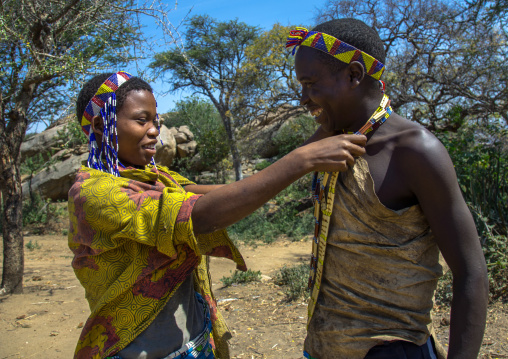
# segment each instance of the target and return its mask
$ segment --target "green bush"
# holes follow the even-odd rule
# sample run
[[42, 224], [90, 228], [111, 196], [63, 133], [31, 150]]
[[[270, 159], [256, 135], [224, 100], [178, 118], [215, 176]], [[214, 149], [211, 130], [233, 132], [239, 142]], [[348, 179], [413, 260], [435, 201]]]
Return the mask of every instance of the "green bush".
[[294, 301], [302, 298], [306, 299], [310, 296], [310, 291], [308, 287], [309, 269], [309, 265], [304, 263], [298, 265], [289, 267], [285, 266], [278, 271], [275, 276], [274, 281], [277, 285], [285, 287], [284, 293], [285, 293], [287, 301]]
[[489, 280], [489, 286], [490, 300], [493, 301], [503, 298], [508, 299], [508, 245], [506, 236], [497, 235], [493, 235], [488, 237], [483, 248], [484, 253], [487, 264]]
[[57, 135], [56, 138], [60, 144], [62, 142], [61, 148], [67, 148], [72, 149], [80, 145], [84, 144], [88, 144], [88, 139], [84, 133], [80, 125], [77, 120], [73, 117], [71, 121], [67, 122], [67, 123], [64, 129], [57, 131]]
[[30, 226], [30, 229], [36, 234], [40, 234], [57, 231], [57, 223], [61, 222], [61, 217], [67, 213], [66, 206], [62, 206], [57, 203], [51, 202], [50, 199], [45, 200], [38, 194], [33, 194], [31, 198], [23, 201], [23, 226], [25, 227]]
[[315, 132], [318, 126], [313, 117], [306, 115], [302, 115], [294, 119], [289, 121], [282, 126], [279, 131], [274, 137], [274, 141], [279, 151], [278, 157], [282, 157], [301, 145], [308, 138]]
[[437, 135], [447, 149], [453, 161], [459, 184], [465, 200], [473, 216], [483, 249], [487, 265], [490, 285], [490, 299], [494, 300], [504, 297], [508, 298], [508, 242], [507, 235], [508, 213], [508, 153], [508, 130], [500, 124], [491, 124], [483, 127], [473, 126], [463, 126], [455, 133], [438, 133]]
[[295, 208], [298, 204], [297, 200], [304, 198], [309, 196], [311, 177], [307, 176], [300, 179], [284, 190], [280, 193], [270, 202], [272, 206], [278, 206], [279, 208], [274, 215], [269, 216], [270, 208], [270, 204], [266, 204], [251, 215], [238, 222], [229, 228], [228, 231], [234, 241], [252, 244], [260, 241], [264, 243], [271, 243], [276, 240], [279, 236], [284, 236], [290, 240], [300, 240], [313, 232], [313, 218], [310, 210], [300, 212]]
[[23, 163], [22, 162], [20, 167], [20, 171], [22, 175], [27, 175], [32, 176], [41, 169], [45, 167], [46, 162], [41, 152], [32, 157], [28, 158], [27, 157]]
[[44, 201], [39, 194], [34, 194], [31, 199], [23, 201], [23, 225], [25, 226], [29, 224], [38, 223], [46, 223], [49, 219], [48, 215], [50, 212], [50, 201]]
[[264, 160], [263, 161], [256, 164], [255, 166], [255, 170], [260, 171], [268, 167], [272, 164], [270, 161]]
[[[165, 119], [165, 125], [169, 127], [178, 127], [183, 125], [187, 125], [193, 134], [197, 143], [197, 152], [201, 157], [201, 161], [205, 168], [209, 168], [217, 174], [218, 182], [224, 183], [223, 173], [224, 160], [229, 154], [229, 148], [227, 144], [227, 135], [219, 115], [215, 107], [211, 103], [195, 97], [191, 97], [177, 103], [175, 109], [176, 113], [173, 113]], [[192, 175], [190, 162], [185, 158], [175, 163], [175, 167], [181, 172]]]
[[451, 303], [453, 294], [452, 290], [453, 280], [453, 276], [450, 270], [439, 279], [435, 294], [435, 300], [436, 304], [440, 305], [449, 306]]
[[463, 195], [471, 210], [481, 237], [488, 236], [491, 232], [506, 235], [508, 222], [508, 181], [508, 130], [492, 125], [480, 129], [476, 127], [463, 127], [456, 133], [437, 134], [447, 149], [452, 159]]
[[251, 271], [250, 269], [244, 272], [236, 270], [230, 277], [223, 277], [219, 280], [223, 283], [224, 287], [228, 287], [234, 284], [241, 284], [253, 282], [261, 280], [261, 271]]

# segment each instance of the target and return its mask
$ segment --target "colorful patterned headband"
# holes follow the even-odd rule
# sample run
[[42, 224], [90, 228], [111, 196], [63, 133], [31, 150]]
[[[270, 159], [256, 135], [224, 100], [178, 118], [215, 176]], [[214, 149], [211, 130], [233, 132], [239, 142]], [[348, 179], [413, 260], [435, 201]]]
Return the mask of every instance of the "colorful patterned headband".
[[293, 56], [298, 46], [306, 46], [314, 48], [331, 55], [337, 59], [347, 64], [356, 61], [360, 62], [364, 67], [367, 74], [377, 80], [379, 80], [386, 66], [371, 56], [363, 52], [355, 47], [337, 39], [330, 35], [324, 33], [313, 31], [309, 31], [305, 28], [301, 27], [297, 27], [296, 30], [291, 30], [286, 43], [286, 48], [294, 46], [293, 52]]
[[[118, 145], [116, 125], [116, 98], [115, 91], [133, 76], [123, 71], [119, 71], [108, 78], [99, 88], [87, 105], [84, 112], [81, 122], [82, 129], [89, 138], [89, 156], [87, 162], [87, 166], [94, 169], [109, 173], [117, 177], [120, 177], [118, 166]], [[101, 115], [103, 123], [102, 146], [98, 146], [95, 134], [91, 129], [91, 123], [93, 116]], [[106, 161], [103, 161], [104, 156]]]

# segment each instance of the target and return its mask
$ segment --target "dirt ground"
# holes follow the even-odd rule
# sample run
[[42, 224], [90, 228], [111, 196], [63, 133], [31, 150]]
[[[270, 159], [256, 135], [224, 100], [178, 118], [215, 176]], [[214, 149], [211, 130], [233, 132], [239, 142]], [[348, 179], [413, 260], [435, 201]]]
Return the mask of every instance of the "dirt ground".
[[[0, 297], [0, 358], [71, 358], [82, 326], [90, 312], [84, 297], [84, 291], [75, 277], [70, 266], [71, 256], [65, 235], [25, 237], [25, 243], [37, 244], [33, 250], [26, 249], [24, 294]], [[283, 289], [274, 284], [270, 277], [285, 264], [291, 265], [307, 259], [309, 251], [309, 242], [290, 242], [279, 241], [275, 244], [241, 248], [250, 269], [262, 271], [264, 281], [223, 288], [219, 278], [230, 275], [234, 268], [233, 264], [227, 260], [213, 259], [211, 264], [213, 284], [218, 303], [233, 333], [231, 343], [232, 358], [302, 358], [302, 348], [305, 335], [306, 307], [305, 302], [288, 303], [284, 301]], [[508, 358], [508, 304], [497, 303], [489, 307], [487, 327], [481, 350], [480, 358]], [[448, 338], [449, 308], [435, 308], [435, 327], [441, 342], [446, 343]]]

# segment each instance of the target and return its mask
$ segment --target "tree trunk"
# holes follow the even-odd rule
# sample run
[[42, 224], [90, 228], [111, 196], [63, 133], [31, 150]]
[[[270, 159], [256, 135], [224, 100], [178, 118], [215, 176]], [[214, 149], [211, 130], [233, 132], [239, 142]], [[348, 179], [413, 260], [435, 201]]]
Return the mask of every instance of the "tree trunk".
[[243, 178], [242, 168], [241, 159], [236, 143], [237, 142], [231, 142], [230, 146], [232, 154], [233, 160], [233, 165], [235, 172], [235, 177], [236, 181], [242, 180]]
[[233, 167], [235, 171], [235, 180], [238, 181], [243, 179], [242, 167], [241, 162], [241, 158], [236, 141], [235, 130], [232, 124], [232, 121], [230, 111], [225, 111], [217, 107], [222, 119], [228, 138], [228, 144], [232, 155], [233, 161]]
[[20, 148], [26, 133], [28, 122], [26, 111], [31, 101], [36, 84], [25, 85], [15, 101], [15, 108], [9, 112], [9, 119], [7, 123], [3, 107], [0, 116], [1, 123], [0, 130], [0, 191], [2, 195], [3, 266], [2, 281], [0, 288], [0, 293], [23, 293], [24, 254], [22, 208], [22, 192], [20, 168]]
[[21, 181], [19, 161], [19, 153], [13, 159], [9, 150], [2, 141], [0, 154], [1, 166], [1, 175], [0, 179], [1, 183], [2, 199], [3, 255], [3, 268], [1, 290], [6, 293], [23, 293], [24, 252], [24, 247], [22, 231], [22, 200]]

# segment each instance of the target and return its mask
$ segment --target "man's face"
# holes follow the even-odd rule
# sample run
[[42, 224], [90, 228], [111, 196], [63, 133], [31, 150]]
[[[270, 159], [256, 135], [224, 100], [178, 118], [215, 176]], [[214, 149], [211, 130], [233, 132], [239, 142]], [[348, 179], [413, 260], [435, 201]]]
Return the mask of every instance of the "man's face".
[[133, 90], [128, 93], [122, 107], [117, 114], [118, 153], [118, 157], [121, 163], [126, 166], [130, 165], [137, 167], [144, 166], [150, 163], [151, 159], [155, 154], [155, 146], [157, 142], [157, 137], [159, 133], [158, 128], [155, 98], [151, 92], [146, 90]]
[[336, 73], [332, 73], [328, 66], [321, 61], [316, 54], [317, 50], [307, 47], [301, 46], [298, 51], [295, 58], [295, 70], [297, 78], [302, 87], [301, 105], [305, 105], [325, 131], [332, 132], [345, 128], [346, 124], [341, 119], [344, 115], [343, 109], [346, 102], [347, 87], [346, 68]]

